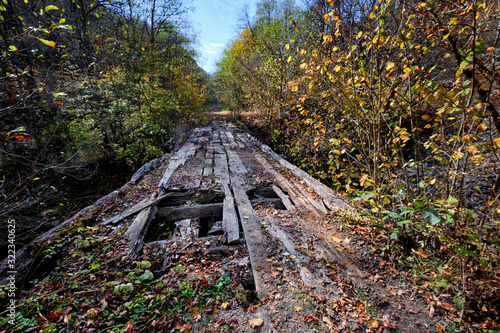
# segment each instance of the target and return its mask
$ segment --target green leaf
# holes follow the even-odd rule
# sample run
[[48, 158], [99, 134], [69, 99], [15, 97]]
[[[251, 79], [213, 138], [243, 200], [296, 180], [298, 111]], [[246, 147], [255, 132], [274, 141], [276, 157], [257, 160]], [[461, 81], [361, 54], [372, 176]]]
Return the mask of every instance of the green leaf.
[[388, 214], [391, 218], [400, 219], [401, 217], [401, 215], [397, 213], [393, 212], [389, 212]]
[[413, 213], [415, 211], [414, 208], [410, 207], [405, 207], [403, 206], [398, 208], [401, 210], [401, 214], [405, 215], [405, 214], [409, 213]]
[[424, 219], [425, 220], [429, 223], [433, 225], [435, 225], [441, 222], [441, 218], [439, 214], [436, 210], [427, 208], [423, 211], [422, 215]]
[[361, 199], [368, 199], [372, 198], [376, 196], [376, 193], [372, 192], [365, 192], [361, 197]]
[[96, 263], [92, 263], [91, 266], [91, 267], [93, 270], [97, 270], [100, 269], [100, 265]]
[[154, 276], [152, 272], [148, 270], [146, 270], [139, 278], [142, 280], [153, 280], [154, 278]]
[[396, 223], [400, 226], [403, 226], [409, 224], [413, 223], [412, 222], [411, 220], [401, 220], [403, 221], [399, 221]]
[[54, 93], [52, 94], [54, 98], [61, 97], [59, 96], [64, 96], [67, 94], [62, 92], [60, 93]]

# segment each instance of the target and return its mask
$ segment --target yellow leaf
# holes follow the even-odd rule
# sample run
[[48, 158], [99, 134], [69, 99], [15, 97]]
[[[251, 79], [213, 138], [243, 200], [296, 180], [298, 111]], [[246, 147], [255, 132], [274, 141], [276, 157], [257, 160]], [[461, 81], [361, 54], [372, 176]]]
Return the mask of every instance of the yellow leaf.
[[474, 146], [470, 146], [468, 149], [468, 152], [471, 154], [476, 154], [478, 150], [478, 148], [477, 147], [473, 145]]
[[38, 41], [39, 40], [44, 44], [54, 48], [56, 47], [56, 43], [54, 41], [50, 41], [45, 39], [39, 38], [37, 36]]
[[485, 131], [489, 128], [488, 127], [486, 124], [482, 123], [478, 126], [479, 130], [484, 131]]
[[259, 318], [257, 319], [253, 319], [253, 318], [249, 320], [249, 324], [251, 328], [255, 328], [254, 329], [259, 327], [262, 326], [263, 322], [263, 319]]
[[373, 12], [371, 12], [369, 16], [370, 20], [371, 19], [375, 18], [376, 14]]
[[455, 25], [459, 23], [460, 21], [460, 19], [458, 18], [453, 18], [450, 20], [450, 24]]
[[45, 7], [45, 12], [52, 11], [57, 11], [60, 9], [54, 5], [49, 5]]
[[305, 54], [307, 51], [304, 49], [301, 50], [301, 55]]
[[389, 198], [384, 198], [384, 204], [388, 205], [392, 202], [391, 201]]
[[427, 115], [423, 115], [422, 118], [422, 119], [426, 121], [431, 118], [430, 116], [426, 114]]
[[493, 142], [493, 147], [497, 149], [500, 149], [500, 137], [498, 138], [496, 138]]
[[378, 322], [372, 318], [370, 318], [369, 323], [370, 327], [374, 328], [378, 328], [379, 326]]
[[395, 67], [395, 63], [391, 62], [387, 65], [386, 70], [389, 71]]
[[362, 37], [363, 33], [364, 32], [360, 31], [357, 36], [358, 39]]
[[435, 177], [434, 180], [433, 178], [430, 182], [430, 185], [434, 185], [436, 182], [437, 181]]
[[294, 39], [291, 39], [290, 42], [293, 43], [297, 40]]
[[337, 155], [341, 155], [342, 154], [340, 150], [333, 150], [333, 153]]
[[288, 50], [290, 49], [290, 45], [288, 42], [285, 46], [285, 49]]
[[338, 237], [334, 236], [330, 238], [333, 240], [331, 241], [334, 241], [336, 243], [341, 243], [341, 241]]
[[302, 307], [298, 305], [297, 304], [294, 308], [294, 309], [296, 312], [300, 312], [302, 309]]

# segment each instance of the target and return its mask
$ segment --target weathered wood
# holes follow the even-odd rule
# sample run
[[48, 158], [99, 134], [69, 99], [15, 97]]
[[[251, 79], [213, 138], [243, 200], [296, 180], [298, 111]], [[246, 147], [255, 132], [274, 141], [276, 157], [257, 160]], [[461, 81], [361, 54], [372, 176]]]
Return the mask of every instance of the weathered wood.
[[196, 129], [193, 133], [188, 140], [170, 160], [169, 164], [162, 178], [159, 183], [159, 187], [165, 189], [172, 175], [180, 166], [184, 165], [189, 158], [195, 155], [198, 147], [198, 141], [196, 136], [199, 135], [200, 130]]
[[137, 184], [149, 171], [158, 167], [162, 164], [165, 159], [165, 157], [161, 157], [163, 158], [158, 158], [153, 160], [149, 162], [144, 165], [139, 169], [136, 172], [132, 177], [130, 181], [131, 184]]
[[286, 209], [286, 208], [280, 198], [257, 198], [251, 200], [252, 206], [253, 207], [259, 206], [266, 207], [272, 206], [276, 209], [281, 209], [279, 210]]
[[235, 207], [233, 198], [231, 192], [227, 192], [224, 200], [223, 215], [222, 228], [226, 236], [226, 243], [230, 245], [235, 244], [239, 242], [239, 226], [238, 219]]
[[151, 206], [164, 199], [171, 195], [170, 193], [159, 197], [155, 199], [145, 199], [137, 204], [114, 216], [102, 222], [103, 225], [112, 224], [118, 223], [119, 221], [132, 215]]
[[191, 239], [199, 236], [199, 226], [198, 222], [193, 219], [187, 219], [176, 222], [176, 227], [173, 233], [172, 239], [178, 238], [189, 239]]
[[206, 204], [208, 205], [203, 205], [180, 207], [159, 207], [157, 214], [158, 217], [161, 217], [168, 221], [175, 221], [187, 219], [209, 217], [222, 216], [223, 212], [223, 204]]
[[144, 237], [150, 222], [154, 219], [157, 209], [156, 207], [148, 207], [140, 212], [131, 225], [128, 229], [124, 236], [129, 239], [129, 250], [128, 255], [133, 256], [141, 249]]
[[307, 185], [308, 185], [317, 193], [322, 197], [327, 207], [331, 210], [348, 210], [351, 214], [358, 215], [353, 208], [345, 202], [337, 195], [333, 193], [333, 191], [301, 169], [295, 166], [277, 154], [267, 145], [258, 141], [257, 139], [251, 137], [252, 141], [263, 151], [278, 162], [278, 163], [287, 168], [300, 179], [304, 180]]
[[284, 193], [278, 186], [274, 185], [273, 184], [273, 189], [275, 193], [279, 196], [283, 204], [286, 208], [288, 210], [293, 210], [295, 207], [292, 202], [289, 196]]
[[[30, 281], [31, 277], [36, 274], [39, 267], [43, 267], [43, 261], [52, 259], [43, 258], [40, 254], [43, 250], [51, 245], [62, 233], [66, 233], [77, 225], [83, 222], [87, 225], [94, 225], [98, 219], [94, 218], [105, 209], [107, 203], [116, 198], [122, 193], [128, 190], [134, 183], [138, 182], [138, 175], [135, 180], [131, 180], [120, 188], [102, 197], [93, 204], [86, 207], [81, 210], [72, 217], [38, 237], [28, 244], [16, 251], [15, 267], [16, 275], [16, 288], [22, 288], [26, 282]], [[8, 271], [13, 271], [9, 264], [8, 257], [0, 263], [0, 286], [7, 284]]]
[[261, 228], [261, 224], [254, 211], [251, 203], [244, 189], [242, 180], [239, 175], [233, 174], [231, 177], [231, 183], [233, 186], [234, 197], [238, 208], [238, 212], [242, 225], [245, 236], [246, 244], [248, 248], [254, 278], [256, 291], [260, 296], [264, 296], [271, 291], [269, 286], [266, 282], [266, 278], [264, 276], [264, 272], [270, 270], [270, 264], [266, 261], [267, 257], [267, 252], [268, 242]]
[[[225, 196], [223, 206], [223, 222], [222, 226], [227, 244], [235, 244], [239, 242], [239, 225], [233, 197], [230, 187], [230, 181], [229, 170], [226, 152], [223, 146], [218, 143], [214, 143], [214, 163], [215, 183], [221, 185], [224, 191]], [[220, 132], [218, 132], [218, 137], [221, 138], [222, 136]]]

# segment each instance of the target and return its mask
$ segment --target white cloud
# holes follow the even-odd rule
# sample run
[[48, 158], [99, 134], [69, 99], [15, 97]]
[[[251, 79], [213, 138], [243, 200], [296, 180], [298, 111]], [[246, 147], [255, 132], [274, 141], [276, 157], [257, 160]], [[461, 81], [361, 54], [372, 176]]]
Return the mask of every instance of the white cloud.
[[224, 45], [222, 44], [210, 43], [208, 44], [204, 44], [203, 47], [202, 52], [210, 54], [218, 54], [220, 50]]

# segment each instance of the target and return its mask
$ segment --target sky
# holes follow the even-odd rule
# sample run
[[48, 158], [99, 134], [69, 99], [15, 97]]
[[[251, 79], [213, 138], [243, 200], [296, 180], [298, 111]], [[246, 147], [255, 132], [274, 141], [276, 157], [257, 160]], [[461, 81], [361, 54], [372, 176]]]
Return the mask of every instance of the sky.
[[211, 74], [215, 73], [217, 61], [221, 59], [223, 49], [233, 41], [237, 34], [239, 24], [238, 19], [242, 17], [244, 7], [248, 5], [251, 17], [255, 11], [255, 5], [259, 0], [194, 0], [193, 4], [195, 8], [195, 12], [192, 18], [194, 29], [198, 34], [199, 53], [200, 55], [197, 60], [198, 64], [207, 72]]

